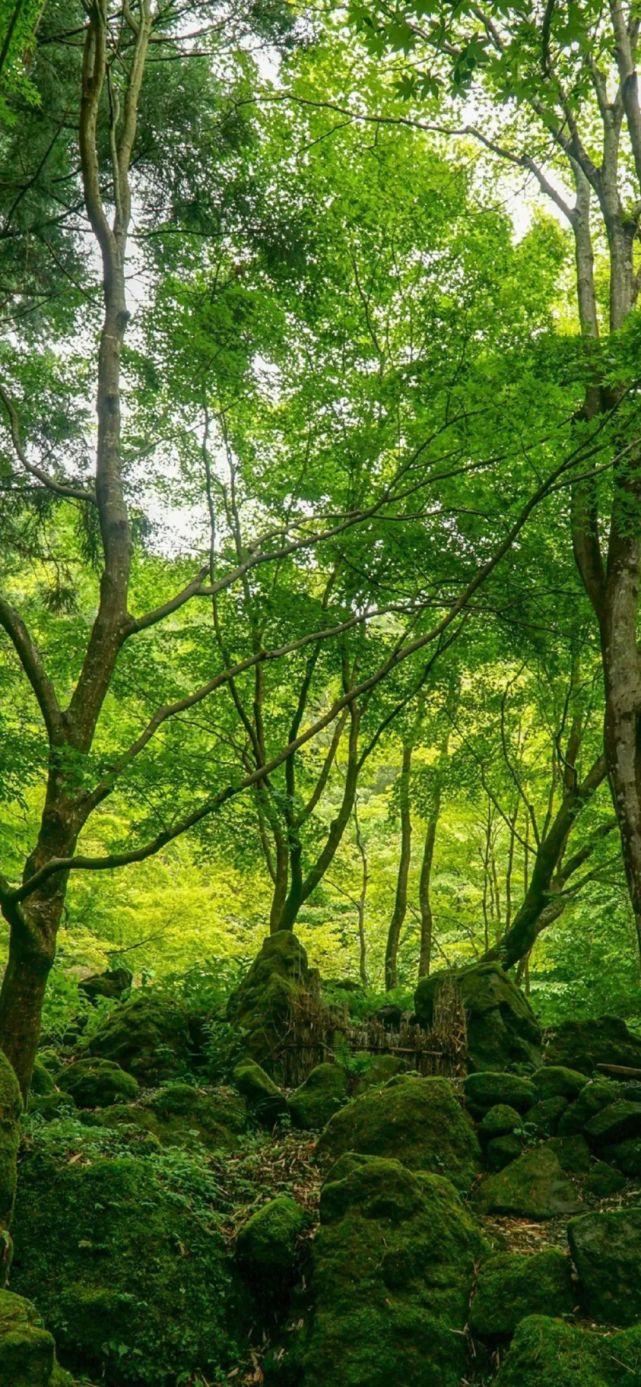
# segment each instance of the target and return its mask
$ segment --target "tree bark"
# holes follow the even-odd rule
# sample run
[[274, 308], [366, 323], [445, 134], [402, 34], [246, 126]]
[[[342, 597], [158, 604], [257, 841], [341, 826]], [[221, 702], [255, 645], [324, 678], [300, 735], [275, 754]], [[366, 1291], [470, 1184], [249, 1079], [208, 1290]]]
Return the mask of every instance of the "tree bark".
[[394, 907], [388, 931], [385, 959], [385, 990], [390, 991], [398, 986], [398, 952], [401, 928], [406, 915], [411, 849], [412, 827], [411, 822], [410, 787], [411, 764], [413, 748], [412, 744], [406, 743], [403, 748], [399, 790], [400, 800], [401, 845]]
[[419, 883], [420, 941], [418, 975], [419, 979], [429, 975], [431, 964], [433, 941], [433, 913], [431, 901], [431, 878], [437, 829], [440, 811], [441, 793], [440, 785], [437, 789], [434, 806], [428, 822], [425, 836]]

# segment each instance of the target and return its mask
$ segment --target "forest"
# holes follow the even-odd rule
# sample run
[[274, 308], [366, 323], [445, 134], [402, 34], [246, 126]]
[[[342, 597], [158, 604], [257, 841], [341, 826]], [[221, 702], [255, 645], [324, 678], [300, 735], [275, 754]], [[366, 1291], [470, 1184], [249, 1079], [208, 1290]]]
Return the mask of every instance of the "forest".
[[641, 1387], [641, 117], [638, 0], [0, 0], [0, 1387], [514, 1387]]

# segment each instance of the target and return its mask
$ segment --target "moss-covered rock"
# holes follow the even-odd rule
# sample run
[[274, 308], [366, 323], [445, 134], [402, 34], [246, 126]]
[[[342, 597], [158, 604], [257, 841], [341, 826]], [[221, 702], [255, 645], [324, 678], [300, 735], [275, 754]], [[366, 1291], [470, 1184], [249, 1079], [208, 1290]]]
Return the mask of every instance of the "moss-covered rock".
[[71, 1378], [57, 1366], [54, 1338], [44, 1327], [41, 1319], [34, 1305], [23, 1297], [7, 1291], [0, 1291], [0, 1387], [72, 1387]]
[[507, 1072], [484, 1071], [468, 1075], [464, 1084], [466, 1102], [474, 1114], [480, 1116], [488, 1109], [499, 1104], [508, 1105], [522, 1114], [537, 1101], [537, 1092], [530, 1080], [521, 1076]]
[[288, 1030], [298, 1002], [303, 994], [313, 993], [320, 1013], [323, 1008], [319, 998], [319, 982], [316, 974], [309, 969], [306, 951], [292, 931], [283, 930], [268, 936], [245, 977], [228, 999], [227, 1018], [245, 1032], [244, 1042], [247, 1053], [270, 1073], [277, 1072], [284, 1037]]
[[285, 1096], [270, 1077], [257, 1062], [248, 1060], [237, 1065], [233, 1071], [233, 1082], [245, 1101], [248, 1109], [255, 1118], [265, 1126], [271, 1127], [288, 1112], [288, 1105]]
[[573, 1259], [579, 1275], [581, 1302], [588, 1314], [597, 1320], [617, 1325], [629, 1325], [641, 1318], [641, 1208], [628, 1208], [612, 1212], [590, 1213], [571, 1220], [568, 1226], [568, 1238]]
[[568, 1105], [568, 1100], [560, 1094], [541, 1099], [528, 1110], [526, 1120], [528, 1125], [536, 1130], [538, 1134], [551, 1136], [555, 1135], [561, 1118]]
[[294, 1125], [304, 1130], [321, 1130], [338, 1109], [342, 1107], [348, 1098], [348, 1084], [346, 1072], [340, 1065], [327, 1062], [316, 1066], [289, 1099], [289, 1109]]
[[91, 1108], [106, 1107], [117, 1102], [125, 1102], [133, 1100], [139, 1095], [139, 1085], [134, 1076], [122, 1069], [120, 1065], [109, 1060], [98, 1058], [84, 1058], [73, 1063], [59, 1073], [57, 1080], [58, 1086], [72, 1097], [76, 1105], [81, 1108]]
[[563, 1170], [570, 1174], [579, 1175], [587, 1173], [590, 1169], [592, 1161], [590, 1149], [584, 1137], [580, 1133], [568, 1136], [557, 1136], [550, 1139], [546, 1144], [548, 1148], [554, 1152]]
[[599, 1064], [621, 1065], [627, 1067], [641, 1067], [641, 1038], [631, 1033], [623, 1019], [613, 1016], [604, 1016], [600, 1018], [565, 1021], [555, 1032], [548, 1043], [545, 1057], [546, 1063], [565, 1066], [591, 1076]]
[[53, 1075], [48, 1067], [40, 1058], [36, 1058], [32, 1074], [30, 1086], [30, 1094], [37, 1095], [45, 1095], [54, 1091], [56, 1086]]
[[484, 1250], [482, 1236], [449, 1181], [434, 1175], [416, 1175], [394, 1160], [345, 1156], [330, 1173], [321, 1195], [321, 1226], [313, 1247], [313, 1314], [304, 1359], [304, 1387], [337, 1387], [388, 1387], [391, 1380], [407, 1387], [426, 1387], [427, 1383], [458, 1387], [465, 1363], [464, 1328], [474, 1263]]
[[321, 1136], [317, 1151], [335, 1158], [347, 1151], [398, 1159], [412, 1169], [444, 1174], [459, 1188], [468, 1188], [480, 1165], [480, 1150], [473, 1124], [456, 1099], [451, 1083], [445, 1079], [399, 1076], [381, 1089], [371, 1090], [358, 1097], [334, 1115]]
[[149, 1160], [127, 1157], [70, 1163], [65, 1152], [58, 1157], [34, 1150], [22, 1162], [14, 1224], [15, 1256], [11, 1285], [20, 1293], [34, 1299], [68, 1366], [119, 1387], [171, 1387], [182, 1374], [216, 1379], [232, 1366], [237, 1350], [233, 1332], [242, 1295], [221, 1235], [216, 1230], [216, 1216], [203, 1207], [204, 1192], [191, 1183], [188, 1200], [170, 1169], [161, 1176]]
[[574, 1186], [562, 1169], [554, 1152], [543, 1146], [526, 1151], [497, 1174], [488, 1175], [481, 1184], [476, 1194], [476, 1203], [481, 1212], [543, 1220], [562, 1214], [576, 1213], [581, 1206], [581, 1200]]
[[300, 1238], [308, 1222], [308, 1217], [304, 1209], [290, 1196], [282, 1195], [271, 1200], [254, 1214], [239, 1230], [236, 1240], [236, 1260], [243, 1277], [260, 1300], [276, 1303], [286, 1300], [294, 1280], [298, 1262]]
[[586, 1123], [584, 1130], [586, 1137], [595, 1146], [612, 1145], [630, 1138], [641, 1137], [641, 1104], [620, 1098], [599, 1111]]
[[534, 1072], [531, 1077], [540, 1099], [561, 1096], [573, 1101], [577, 1097], [587, 1082], [587, 1076], [580, 1072], [560, 1065], [545, 1065]]
[[612, 1161], [628, 1179], [641, 1179], [641, 1138], [632, 1138], [608, 1148], [606, 1153], [608, 1161]]
[[195, 1139], [211, 1150], [235, 1149], [238, 1145], [238, 1136], [247, 1126], [247, 1112], [245, 1102], [234, 1091], [224, 1088], [206, 1091], [179, 1081], [172, 1081], [133, 1105], [119, 1104], [104, 1110], [102, 1116], [104, 1124], [112, 1126], [133, 1124], [154, 1135], [162, 1146], [191, 1146]]
[[103, 971], [102, 973], [92, 975], [81, 980], [78, 985], [79, 991], [94, 1002], [99, 998], [119, 999], [130, 990], [133, 980], [133, 975], [131, 971], [123, 967]]
[[573, 1307], [570, 1258], [559, 1249], [548, 1248], [541, 1251], [528, 1254], [506, 1253], [491, 1257], [481, 1265], [471, 1306], [469, 1323], [473, 1333], [490, 1338], [510, 1337], [523, 1317], [530, 1315], [558, 1315], [571, 1314]]
[[178, 1001], [156, 993], [152, 987], [132, 996], [109, 1013], [95, 1031], [88, 1044], [89, 1054], [113, 1061], [138, 1079], [141, 1084], [152, 1086], [165, 1080], [183, 1075], [189, 1067], [193, 1049], [188, 1014]]
[[484, 1161], [486, 1168], [490, 1171], [500, 1171], [519, 1157], [523, 1148], [523, 1139], [515, 1133], [507, 1133], [500, 1136], [491, 1138], [485, 1146]]
[[534, 1315], [521, 1321], [516, 1330], [512, 1343], [495, 1379], [495, 1387], [614, 1387], [614, 1381], [608, 1369], [608, 1361], [612, 1359], [599, 1336], [566, 1324], [563, 1320]]
[[43, 1120], [48, 1122], [73, 1113], [76, 1107], [74, 1100], [71, 1095], [55, 1088], [51, 1093], [36, 1095], [30, 1094], [28, 1102], [28, 1113], [40, 1116]]
[[599, 1199], [609, 1198], [620, 1192], [625, 1185], [625, 1176], [611, 1165], [602, 1160], [596, 1160], [592, 1164], [585, 1181], [585, 1189]]
[[403, 1072], [408, 1067], [399, 1056], [384, 1053], [371, 1055], [367, 1053], [355, 1052], [354, 1059], [362, 1062], [363, 1067], [356, 1077], [353, 1086], [353, 1092], [357, 1095], [371, 1088], [383, 1086], [392, 1078]]
[[564, 1135], [572, 1135], [583, 1131], [587, 1124], [595, 1114], [618, 1099], [620, 1092], [619, 1086], [608, 1079], [597, 1079], [586, 1084], [575, 1101], [570, 1104], [561, 1117], [559, 1124], [559, 1134]]
[[527, 998], [497, 963], [485, 962], [464, 969], [439, 972], [420, 980], [415, 995], [415, 1011], [420, 1024], [429, 1027], [433, 1023], [435, 1000], [440, 987], [454, 982], [459, 990], [467, 1015], [469, 1065], [472, 1070], [504, 1070], [516, 1064], [540, 1065], [540, 1029]]
[[521, 1129], [523, 1118], [515, 1108], [501, 1102], [488, 1109], [484, 1114], [478, 1129], [479, 1135], [482, 1141], [487, 1141], [505, 1135], [514, 1133], [515, 1129]]

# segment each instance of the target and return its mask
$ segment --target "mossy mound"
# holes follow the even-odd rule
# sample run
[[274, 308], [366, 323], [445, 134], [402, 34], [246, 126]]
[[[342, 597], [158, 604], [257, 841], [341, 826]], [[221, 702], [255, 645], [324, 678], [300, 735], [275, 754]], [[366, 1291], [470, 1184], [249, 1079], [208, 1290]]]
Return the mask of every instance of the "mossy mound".
[[480, 1139], [487, 1141], [504, 1135], [511, 1134], [522, 1126], [522, 1117], [514, 1107], [501, 1103], [493, 1106], [486, 1111], [478, 1127]]
[[499, 1172], [485, 1177], [476, 1194], [476, 1204], [480, 1211], [487, 1214], [495, 1214], [543, 1220], [559, 1215], [576, 1213], [581, 1208], [581, 1201], [573, 1184], [563, 1171], [554, 1152], [543, 1146], [525, 1152]]
[[570, 1135], [582, 1132], [593, 1116], [617, 1100], [620, 1095], [620, 1086], [604, 1077], [586, 1083], [577, 1097], [564, 1112], [559, 1123], [559, 1135]]
[[366, 1052], [355, 1052], [353, 1058], [364, 1066], [353, 1081], [353, 1092], [357, 1095], [371, 1088], [380, 1087], [384, 1085], [391, 1079], [406, 1070], [408, 1066], [401, 1057], [383, 1053], [377, 1054], [370, 1054]]
[[50, 1093], [35, 1095], [30, 1094], [28, 1102], [28, 1113], [40, 1116], [44, 1121], [48, 1122], [73, 1113], [76, 1108], [75, 1102], [70, 1094], [55, 1089]]
[[567, 1136], [557, 1136], [550, 1139], [546, 1144], [548, 1149], [554, 1152], [563, 1170], [570, 1174], [581, 1175], [589, 1172], [592, 1160], [589, 1146], [583, 1136], [579, 1133]]
[[342, 1107], [348, 1098], [348, 1083], [346, 1073], [340, 1065], [327, 1062], [316, 1066], [309, 1074], [304, 1082], [289, 1098], [289, 1109], [294, 1125], [302, 1130], [320, 1130], [327, 1124], [336, 1111]]
[[634, 1138], [616, 1144], [607, 1150], [607, 1159], [615, 1164], [627, 1178], [636, 1180], [641, 1178], [641, 1138]]
[[608, 1360], [611, 1356], [598, 1336], [568, 1325], [561, 1320], [535, 1315], [522, 1320], [516, 1330], [512, 1343], [495, 1380], [495, 1387], [615, 1387], [615, 1381], [608, 1370]]
[[433, 1023], [435, 1002], [440, 986], [454, 982], [459, 990], [467, 1016], [469, 1065], [471, 1070], [504, 1070], [523, 1063], [535, 1066], [540, 1065], [540, 1029], [526, 996], [497, 963], [485, 962], [463, 969], [438, 972], [420, 981], [415, 994], [415, 1011], [420, 1024], [429, 1028]]
[[585, 1189], [599, 1199], [607, 1199], [618, 1193], [624, 1188], [626, 1183], [625, 1176], [611, 1165], [601, 1160], [596, 1160], [592, 1164], [584, 1184]]
[[530, 1080], [515, 1074], [499, 1071], [483, 1071], [468, 1075], [464, 1084], [466, 1102], [475, 1115], [480, 1115], [488, 1109], [499, 1104], [504, 1104], [516, 1109], [520, 1113], [524, 1112], [537, 1101], [537, 1092]]
[[50, 1069], [40, 1058], [36, 1058], [32, 1074], [29, 1091], [33, 1095], [47, 1095], [54, 1091], [56, 1087], [54, 1077]]
[[579, 1071], [559, 1065], [545, 1065], [534, 1072], [531, 1077], [540, 1099], [544, 1099], [559, 1096], [572, 1100], [577, 1097], [587, 1082], [587, 1077]]
[[202, 1207], [200, 1188], [190, 1184], [188, 1200], [170, 1169], [161, 1176], [149, 1160], [127, 1157], [70, 1163], [66, 1152], [58, 1157], [33, 1151], [22, 1162], [14, 1225], [15, 1251], [12, 1284], [18, 1292], [36, 1300], [48, 1329], [54, 1333], [60, 1352], [69, 1366], [116, 1387], [169, 1387], [181, 1376], [198, 1375], [217, 1380], [232, 1363], [236, 1350], [234, 1330], [242, 1297], [213, 1214]]
[[630, 1138], [641, 1137], [641, 1103], [628, 1101], [621, 1098], [603, 1108], [586, 1123], [585, 1134], [591, 1144], [601, 1147], [608, 1144], [612, 1145]]
[[496, 1172], [501, 1170], [518, 1158], [523, 1148], [523, 1139], [515, 1133], [506, 1133], [506, 1134], [491, 1138], [485, 1146], [485, 1165], [488, 1170]]
[[541, 1099], [528, 1110], [525, 1119], [529, 1127], [533, 1128], [540, 1135], [552, 1136], [556, 1135], [560, 1120], [568, 1105], [568, 1100], [562, 1094]]
[[571, 1220], [568, 1226], [568, 1238], [573, 1259], [579, 1275], [581, 1302], [587, 1313], [599, 1321], [616, 1325], [626, 1326], [641, 1318], [641, 1208], [628, 1208], [612, 1212], [592, 1213]]
[[282, 930], [267, 937], [246, 976], [229, 998], [226, 1018], [245, 1032], [244, 1043], [249, 1057], [255, 1060], [270, 1073], [278, 1064], [283, 1040], [302, 994], [314, 994], [320, 1012], [321, 1004], [318, 998], [320, 987], [317, 974], [309, 969], [306, 951], [292, 931]]
[[473, 1123], [457, 1101], [451, 1084], [446, 1079], [399, 1076], [381, 1089], [370, 1090], [355, 1099], [333, 1117], [320, 1138], [318, 1152], [335, 1158], [348, 1151], [398, 1159], [411, 1169], [443, 1174], [459, 1187], [466, 1190], [480, 1167], [480, 1149]]
[[204, 1091], [175, 1080], [163, 1086], [136, 1105], [121, 1104], [105, 1109], [102, 1116], [106, 1125], [133, 1124], [152, 1134], [164, 1146], [191, 1146], [196, 1138], [209, 1150], [233, 1149], [238, 1146], [238, 1136], [247, 1126], [247, 1110], [242, 1098], [229, 1089], [222, 1088], [210, 1091]]
[[604, 1016], [599, 1018], [566, 1021], [555, 1031], [546, 1048], [546, 1063], [564, 1066], [591, 1076], [600, 1064], [619, 1065], [627, 1067], [641, 1068], [641, 1039], [630, 1032], [624, 1020], [614, 1016]]
[[0, 1387], [72, 1387], [70, 1376], [59, 1367], [56, 1360], [55, 1343], [52, 1335], [46, 1330], [34, 1305], [23, 1297], [7, 1291], [0, 1291]]
[[285, 1096], [271, 1078], [256, 1061], [247, 1060], [237, 1065], [233, 1071], [233, 1082], [245, 1101], [248, 1109], [257, 1120], [267, 1127], [273, 1127], [276, 1122], [288, 1112], [288, 1105]]
[[557, 1248], [549, 1248], [529, 1254], [505, 1253], [491, 1257], [481, 1265], [471, 1306], [469, 1322], [472, 1332], [486, 1338], [510, 1337], [522, 1319], [529, 1315], [556, 1315], [571, 1314], [573, 1307], [570, 1258]]
[[154, 988], [149, 988], [133, 996], [110, 1012], [101, 1023], [89, 1041], [88, 1047], [90, 1054], [115, 1062], [145, 1085], [152, 1086], [165, 1080], [183, 1075], [189, 1067], [192, 1056], [192, 1042], [188, 1015], [177, 1001], [154, 993]]
[[304, 1387], [330, 1383], [335, 1387], [389, 1387], [390, 1380], [406, 1387], [423, 1387], [430, 1381], [442, 1387], [458, 1387], [465, 1364], [464, 1327], [474, 1264], [485, 1248], [479, 1231], [450, 1182], [438, 1176], [412, 1173], [398, 1161], [346, 1155], [331, 1172], [321, 1194], [321, 1226], [313, 1246], [313, 1311], [304, 1360]]
[[239, 1230], [236, 1241], [236, 1260], [243, 1277], [260, 1300], [275, 1302], [286, 1300], [294, 1280], [297, 1267], [299, 1240], [309, 1220], [304, 1210], [291, 1196], [281, 1195], [270, 1201], [255, 1213]]
[[100, 1108], [109, 1106], [115, 1103], [135, 1100], [139, 1092], [139, 1085], [134, 1076], [122, 1069], [120, 1065], [110, 1060], [98, 1058], [85, 1058], [77, 1061], [61, 1071], [57, 1077], [58, 1087], [72, 1097], [77, 1107], [84, 1108]]

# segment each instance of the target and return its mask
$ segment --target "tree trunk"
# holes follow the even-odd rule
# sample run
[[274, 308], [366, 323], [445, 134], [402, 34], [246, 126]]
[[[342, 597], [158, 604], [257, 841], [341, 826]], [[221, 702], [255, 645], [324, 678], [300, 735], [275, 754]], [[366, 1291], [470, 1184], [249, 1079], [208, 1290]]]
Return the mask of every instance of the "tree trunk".
[[410, 775], [411, 771], [412, 745], [404, 744], [400, 780], [400, 801], [401, 843], [395, 902], [388, 933], [385, 960], [385, 990], [390, 991], [398, 986], [398, 952], [400, 933], [406, 912], [411, 849]]
[[365, 930], [365, 916], [369, 878], [369, 868], [366, 845], [362, 835], [356, 802], [354, 808], [354, 816], [356, 843], [361, 861], [361, 888], [357, 904], [358, 933], [359, 947], [359, 977], [364, 988], [369, 987], [369, 979], [367, 967], [367, 942]]
[[604, 725], [604, 738], [610, 785], [621, 837], [623, 858], [637, 936], [641, 950], [641, 673], [637, 642], [637, 618], [639, 598], [639, 543], [630, 539], [617, 556], [608, 574], [605, 610], [602, 625], [602, 644], [606, 707]]
[[418, 974], [419, 979], [430, 974], [433, 938], [433, 914], [431, 902], [431, 877], [437, 828], [440, 810], [441, 792], [438, 786], [432, 813], [427, 824], [419, 883], [420, 945]]

